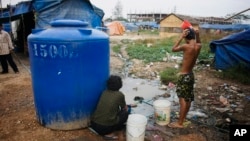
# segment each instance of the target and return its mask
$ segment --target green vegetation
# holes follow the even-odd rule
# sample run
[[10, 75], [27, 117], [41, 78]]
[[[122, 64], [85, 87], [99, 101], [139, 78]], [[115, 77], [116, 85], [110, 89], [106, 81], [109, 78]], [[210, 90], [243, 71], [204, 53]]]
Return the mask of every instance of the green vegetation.
[[166, 58], [166, 53], [169, 52], [170, 54], [173, 43], [173, 39], [171, 38], [169, 38], [164, 40], [162, 39], [154, 39], [138, 40], [128, 46], [126, 49], [127, 52], [130, 57], [130, 58], [134, 58], [142, 60], [146, 63], [162, 61], [165, 56]]
[[244, 84], [250, 84], [250, 77], [247, 76], [250, 76], [249, 68], [243, 67], [247, 65], [242, 64], [239, 64], [239, 65], [223, 71], [220, 73], [219, 74], [222, 78], [231, 80], [235, 80]]
[[156, 29], [152, 29], [154, 30], [139, 30], [138, 33], [142, 35], [159, 35], [159, 31]]
[[[174, 43], [177, 39], [177, 37], [170, 37], [172, 38], [156, 39], [152, 39], [138, 40], [128, 46], [127, 51], [130, 57], [142, 60], [144, 60], [145, 63], [153, 62], [162, 61], [165, 56], [166, 58], [166, 52], [173, 55], [173, 54], [179, 56], [182, 53], [173, 53], [171, 50]], [[198, 55], [198, 59], [203, 60], [209, 59], [213, 58], [214, 54], [213, 55], [210, 51], [209, 43], [213, 40], [209, 40], [209, 38], [214, 40], [215, 39], [219, 39], [220, 36], [213, 36], [209, 37], [208, 35], [205, 35], [201, 37], [202, 41], [202, 47], [199, 57]]]
[[121, 45], [116, 45], [111, 49], [116, 53], [120, 53], [121, 47]]
[[177, 81], [177, 77], [178, 69], [174, 68], [167, 68], [161, 72], [160, 73], [160, 78], [162, 83], [164, 84], [168, 84], [169, 82], [176, 83]]
[[[141, 40], [143, 39], [136, 40], [132, 42], [126, 42], [127, 46], [126, 50], [131, 59], [135, 58], [136, 59], [142, 60], [145, 62], [143, 63], [158, 62], [163, 61], [163, 58], [166, 57], [166, 53], [169, 53], [171, 55], [179, 56], [183, 53], [173, 53], [171, 50], [173, 45], [179, 36], [175, 37], [166, 38], [160, 39], [147, 39]], [[199, 60], [204, 60], [207, 62], [212, 62], [214, 55], [215, 54], [211, 53], [209, 45], [211, 41], [220, 39], [228, 35], [202, 34], [201, 35], [202, 48], [198, 57]], [[238, 66], [236, 67], [228, 70], [221, 73], [220, 74], [221, 77], [225, 79], [230, 79], [246, 84], [250, 84], [249, 72], [244, 68], [242, 66]], [[170, 82], [176, 82], [177, 76], [176, 77], [177, 69], [171, 68], [166, 68], [164, 71], [160, 72], [161, 81], [166, 84]], [[140, 35], [155, 34], [159, 34], [155, 31], [140, 31]], [[119, 52], [120, 48], [120, 46], [116, 46], [112, 49], [116, 52]]]
[[220, 39], [224, 36], [223, 35], [207, 34], [201, 34], [201, 36], [202, 48], [198, 57], [198, 59], [203, 60], [205, 60], [213, 58], [214, 54], [211, 53], [209, 45], [211, 41]]

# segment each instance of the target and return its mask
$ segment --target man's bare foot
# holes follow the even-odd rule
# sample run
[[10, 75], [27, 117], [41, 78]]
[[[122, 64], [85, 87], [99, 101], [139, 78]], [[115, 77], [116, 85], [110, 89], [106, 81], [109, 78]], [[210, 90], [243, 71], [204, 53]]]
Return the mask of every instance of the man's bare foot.
[[173, 123], [169, 123], [168, 126], [168, 127], [173, 128], [184, 128], [184, 126], [179, 124], [178, 122], [171, 122]]

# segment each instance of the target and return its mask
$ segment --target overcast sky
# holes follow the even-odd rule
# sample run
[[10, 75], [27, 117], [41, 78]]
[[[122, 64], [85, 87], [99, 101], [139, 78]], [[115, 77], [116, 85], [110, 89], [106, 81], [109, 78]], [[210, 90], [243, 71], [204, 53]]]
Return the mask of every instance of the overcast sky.
[[[123, 8], [122, 12], [125, 18], [127, 13], [170, 13], [174, 11], [174, 9], [177, 14], [181, 14], [195, 16], [206, 16], [223, 17], [227, 15], [228, 14], [237, 13], [242, 11], [248, 8], [250, 8], [250, 0], [90, 0], [92, 4], [102, 9], [105, 13], [105, 17], [110, 17], [112, 14], [112, 12], [118, 1], [120, 1]], [[26, 1], [24, 0], [2, 0], [2, 7], [6, 7], [7, 4], [11, 3], [11, 5], [16, 4], [21, 1]], [[247, 12], [243, 14], [250, 14], [250, 11]]]

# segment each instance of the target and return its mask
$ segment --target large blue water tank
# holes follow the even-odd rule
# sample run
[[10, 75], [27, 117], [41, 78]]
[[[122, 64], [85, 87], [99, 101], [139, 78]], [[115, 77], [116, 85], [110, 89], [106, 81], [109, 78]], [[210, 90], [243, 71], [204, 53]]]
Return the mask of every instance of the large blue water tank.
[[51, 27], [47, 29], [34, 29], [28, 37], [28, 43], [32, 82], [33, 92], [37, 118], [40, 124], [51, 129], [68, 130], [84, 128], [88, 126], [89, 118], [96, 106], [102, 92], [106, 87], [106, 82], [109, 76], [109, 36], [105, 33], [99, 30], [88, 28], [86, 22], [75, 20], [56, 20], [51, 22]]

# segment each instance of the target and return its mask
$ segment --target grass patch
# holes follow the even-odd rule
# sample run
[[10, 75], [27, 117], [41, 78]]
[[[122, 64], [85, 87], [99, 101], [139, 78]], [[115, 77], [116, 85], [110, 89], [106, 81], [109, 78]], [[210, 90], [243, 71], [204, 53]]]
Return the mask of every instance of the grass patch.
[[199, 60], [204, 60], [208, 59], [213, 58], [214, 54], [212, 53], [211, 52], [209, 45], [211, 41], [220, 39], [224, 37], [225, 35], [220, 34], [222, 35], [208, 34], [201, 34], [200, 36], [202, 47], [200, 51], [200, 53], [198, 57]]
[[[161, 39], [153, 39], [137, 40], [127, 46], [129, 47], [125, 49], [127, 51], [129, 56], [133, 59], [133, 58], [142, 60], [146, 63], [153, 62], [162, 61], [165, 56], [166, 58], [166, 52], [167, 52], [171, 55], [179, 56], [182, 55], [182, 52], [172, 52], [172, 47], [177, 39], [178, 37], [179, 36], [175, 36], [173, 37]], [[212, 40], [215, 40], [220, 38], [222, 36], [216, 35], [218, 36], [207, 35], [203, 34], [205, 35], [201, 35], [202, 43], [202, 47], [200, 53], [198, 57], [199, 60], [204, 60], [213, 58], [214, 54], [212, 53], [211, 52], [209, 45]], [[184, 40], [181, 42], [184, 43]]]
[[115, 45], [116, 46], [113, 46], [112, 50], [114, 51], [112, 52], [119, 53], [121, 52], [121, 45]]
[[161, 72], [160, 73], [160, 78], [162, 83], [167, 85], [169, 82], [176, 83], [178, 79], [177, 75], [178, 71], [178, 69], [174, 68], [167, 68]]
[[159, 31], [157, 29], [153, 29], [151, 30], [140, 30], [137, 32], [141, 35], [159, 35]]
[[133, 58], [137, 59], [142, 60], [146, 63], [153, 62], [161, 62], [166, 55], [167, 52], [170, 53], [172, 48], [173, 42], [173, 38], [168, 38], [166, 39], [153, 39], [137, 40], [133, 43], [129, 45], [128, 46], [126, 49], [127, 52], [130, 57], [130, 58], [134, 59]]
[[[136, 59], [142, 60], [146, 63], [153, 62], [161, 62], [166, 55], [167, 52], [171, 55], [179, 56], [182, 55], [182, 52], [176, 52], [174, 53], [171, 51], [174, 44], [179, 36], [175, 36], [173, 37], [161, 39], [154, 39], [136, 40], [132, 42], [128, 43], [128, 48], [127, 46], [126, 50], [131, 59], [135, 58]], [[218, 40], [228, 35], [223, 34], [217, 35], [209, 33], [207, 34], [200, 34], [200, 35], [202, 46], [200, 53], [198, 57], [199, 60], [209, 60], [213, 59], [214, 55], [211, 51], [209, 46], [212, 41], [214, 40]], [[240, 66], [235, 67], [221, 73], [220, 72], [221, 78], [234, 80], [240, 82], [244, 84], [250, 84], [250, 78], [247, 76], [250, 76], [249, 72], [240, 65]], [[161, 72], [160, 75], [161, 81], [166, 84], [170, 82], [176, 82], [177, 78], [176, 74], [178, 70], [173, 68], [167, 68], [167, 69]], [[142, 31], [141, 30], [140, 35], [151, 34], [157, 34], [150, 31]], [[212, 62], [211, 60], [211, 65], [213, 65]]]
[[220, 73], [219, 73], [222, 78], [232, 80], [237, 81], [243, 84], [250, 84], [250, 77], [247, 76], [250, 76], [249, 68], [246, 68], [245, 65], [241, 64], [240, 65], [233, 67], [223, 71]]

